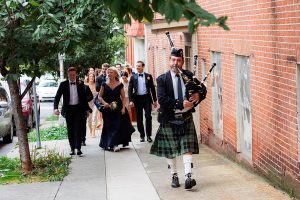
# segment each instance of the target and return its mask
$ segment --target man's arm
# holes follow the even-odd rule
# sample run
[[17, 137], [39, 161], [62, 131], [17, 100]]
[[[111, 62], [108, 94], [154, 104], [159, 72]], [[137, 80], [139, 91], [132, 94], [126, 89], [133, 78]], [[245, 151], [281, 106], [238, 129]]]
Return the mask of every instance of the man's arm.
[[92, 101], [94, 98], [94, 97], [91, 90], [90, 89], [88, 85], [84, 85], [86, 96], [88, 102]]
[[63, 93], [63, 83], [65, 82], [60, 83], [60, 84], [54, 99], [54, 110], [58, 109], [59, 102]]
[[152, 98], [153, 98], [153, 102], [156, 102], [157, 101], [156, 90], [154, 84], [153, 78], [151, 74], [149, 74], [150, 80], [150, 87]]

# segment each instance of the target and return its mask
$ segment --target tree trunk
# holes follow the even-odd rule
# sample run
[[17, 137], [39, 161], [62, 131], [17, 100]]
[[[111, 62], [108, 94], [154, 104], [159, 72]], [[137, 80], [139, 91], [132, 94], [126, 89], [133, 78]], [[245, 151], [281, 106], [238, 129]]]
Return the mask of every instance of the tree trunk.
[[19, 87], [16, 80], [14, 80], [11, 76], [8, 80], [9, 90], [10, 88], [11, 99], [13, 111], [14, 120], [15, 122], [19, 145], [19, 151], [23, 174], [28, 174], [32, 171], [33, 167], [30, 156], [29, 143], [28, 144], [27, 130], [25, 126], [25, 123], [23, 118], [21, 101], [19, 93]]

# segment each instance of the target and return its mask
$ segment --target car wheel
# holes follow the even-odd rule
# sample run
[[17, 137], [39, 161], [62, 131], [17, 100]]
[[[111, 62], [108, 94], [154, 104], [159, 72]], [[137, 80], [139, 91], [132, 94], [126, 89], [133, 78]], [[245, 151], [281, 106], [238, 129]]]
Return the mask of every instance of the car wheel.
[[13, 123], [11, 123], [11, 125], [10, 129], [9, 134], [3, 137], [3, 142], [6, 143], [12, 143], [13, 141], [14, 127]]

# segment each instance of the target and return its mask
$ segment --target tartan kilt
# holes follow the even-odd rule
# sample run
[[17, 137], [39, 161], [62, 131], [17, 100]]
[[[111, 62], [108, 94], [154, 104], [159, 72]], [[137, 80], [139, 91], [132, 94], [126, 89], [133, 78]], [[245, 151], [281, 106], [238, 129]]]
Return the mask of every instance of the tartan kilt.
[[199, 154], [199, 145], [195, 127], [192, 116], [187, 122], [186, 120], [186, 130], [184, 135], [180, 136], [174, 135], [172, 131], [171, 125], [169, 123], [165, 124], [160, 124], [152, 146], [151, 145], [150, 154], [152, 154], [160, 157], [173, 158], [182, 155], [188, 152], [192, 152], [194, 154]]

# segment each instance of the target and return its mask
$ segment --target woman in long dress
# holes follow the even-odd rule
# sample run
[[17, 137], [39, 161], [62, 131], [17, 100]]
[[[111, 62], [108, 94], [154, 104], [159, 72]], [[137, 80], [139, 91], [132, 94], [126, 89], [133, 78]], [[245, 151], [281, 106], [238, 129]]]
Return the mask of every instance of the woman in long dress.
[[96, 95], [97, 95], [96, 86], [96, 82], [95, 74], [92, 72], [91, 71], [88, 75], [87, 79], [87, 83], [86, 83], [92, 92], [92, 93], [94, 97], [89, 103], [90, 108], [92, 108], [92, 113], [93, 114], [89, 115], [87, 122], [89, 130], [89, 135], [94, 138], [96, 137], [95, 134], [96, 127], [97, 123], [97, 116], [98, 112], [99, 112], [94, 104], [94, 100]]
[[124, 70], [121, 74], [121, 82], [122, 82], [124, 86], [125, 96], [125, 106], [127, 109], [129, 113], [130, 118], [132, 121], [131, 116], [131, 108], [129, 104], [128, 88], [129, 84], [128, 73], [125, 71]]
[[99, 99], [103, 107], [102, 113], [103, 117], [103, 126], [101, 138], [100, 143], [100, 147], [106, 150], [111, 150], [118, 151], [121, 149], [117, 146], [121, 144], [124, 146], [122, 147], [128, 146], [131, 139], [131, 135], [135, 130], [131, 124], [128, 112], [125, 106], [126, 102], [125, 96], [124, 85], [118, 81], [119, 77], [117, 69], [114, 67], [110, 67], [107, 71], [108, 78], [106, 82], [102, 84], [99, 94]]

